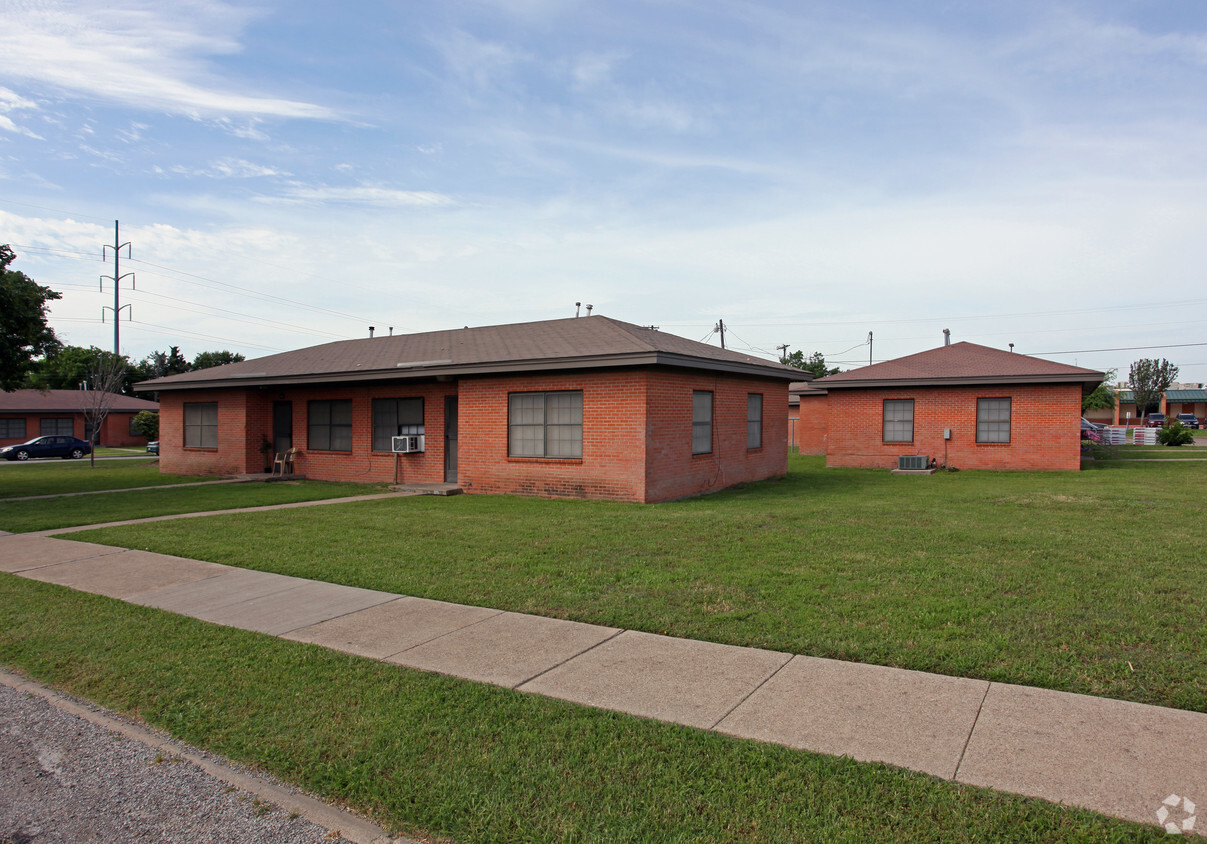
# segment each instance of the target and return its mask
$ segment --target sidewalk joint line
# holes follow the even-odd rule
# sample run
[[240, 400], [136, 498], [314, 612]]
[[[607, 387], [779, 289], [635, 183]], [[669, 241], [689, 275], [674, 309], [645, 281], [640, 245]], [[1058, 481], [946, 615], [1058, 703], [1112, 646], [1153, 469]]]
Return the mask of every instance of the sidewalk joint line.
[[738, 708], [786, 667], [791, 662], [798, 656], [794, 654], [787, 654], [788, 658], [778, 667], [746, 694], [715, 721], [712, 725], [707, 728], [710, 731], [715, 731], [718, 726]]
[[992, 681], [987, 683], [984, 694], [975, 714], [951, 778], [953, 782], [958, 781], [959, 770], [964, 760], [967, 749], [970, 743], [989, 692], [993, 685]]
[[520, 690], [520, 687], [535, 680], [540, 677], [556, 669], [565, 665], [571, 661], [580, 657], [609, 642], [628, 631], [619, 628], [615, 633], [575, 654], [574, 654], [555, 664], [512, 686], [512, 690]]

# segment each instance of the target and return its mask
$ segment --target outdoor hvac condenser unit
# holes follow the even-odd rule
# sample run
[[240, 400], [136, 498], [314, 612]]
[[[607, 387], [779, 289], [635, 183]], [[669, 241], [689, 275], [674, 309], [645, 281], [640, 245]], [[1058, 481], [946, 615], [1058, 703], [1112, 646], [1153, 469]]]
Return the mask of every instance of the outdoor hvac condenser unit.
[[392, 438], [392, 451], [398, 453], [412, 453], [424, 451], [424, 435], [408, 435], [406, 436], [396, 436]]
[[929, 463], [928, 457], [920, 455], [907, 455], [898, 457], [898, 470], [927, 470]]

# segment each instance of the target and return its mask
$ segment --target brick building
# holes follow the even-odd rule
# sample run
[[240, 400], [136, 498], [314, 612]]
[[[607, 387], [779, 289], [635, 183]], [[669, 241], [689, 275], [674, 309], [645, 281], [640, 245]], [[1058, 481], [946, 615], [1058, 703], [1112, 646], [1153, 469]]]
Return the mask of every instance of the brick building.
[[826, 451], [828, 412], [827, 391], [808, 380], [789, 384], [789, 439], [797, 453], [809, 455], [824, 455]]
[[[711, 492], [736, 483], [781, 475], [787, 470], [787, 383], [800, 377], [800, 370], [600, 316], [344, 341], [145, 382], [135, 388], [160, 393], [160, 471], [193, 474], [255, 473], [267, 469], [272, 454], [299, 447], [295, 470], [313, 479], [376, 482], [449, 482], [470, 493], [502, 493], [654, 502]], [[422, 437], [422, 451], [393, 452], [395, 436]]]
[[[28, 389], [0, 393], [0, 446], [19, 444], [39, 436], [65, 435], [92, 441], [92, 431], [88, 430], [85, 410], [92, 406], [93, 392], [74, 390], [47, 390]], [[147, 445], [147, 439], [132, 428], [132, 417], [143, 411], [158, 412], [157, 402], [121, 394], [112, 396], [112, 404], [95, 442], [100, 445], [112, 447], [140, 447]]]
[[899, 456], [924, 456], [961, 469], [1079, 470], [1081, 398], [1103, 381], [1104, 373], [962, 342], [819, 379], [815, 385], [827, 391], [828, 416], [826, 450], [828, 466], [896, 468]]

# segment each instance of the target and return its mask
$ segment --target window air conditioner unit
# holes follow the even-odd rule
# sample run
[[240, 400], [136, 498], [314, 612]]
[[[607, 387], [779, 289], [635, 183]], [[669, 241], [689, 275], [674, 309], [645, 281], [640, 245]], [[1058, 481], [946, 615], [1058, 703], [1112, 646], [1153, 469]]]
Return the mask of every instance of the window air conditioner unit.
[[396, 436], [392, 438], [392, 451], [398, 453], [412, 453], [424, 451], [424, 435], [408, 435], [406, 436]]
[[921, 455], [907, 455], [898, 457], [898, 470], [926, 470], [929, 465], [929, 461], [928, 457]]

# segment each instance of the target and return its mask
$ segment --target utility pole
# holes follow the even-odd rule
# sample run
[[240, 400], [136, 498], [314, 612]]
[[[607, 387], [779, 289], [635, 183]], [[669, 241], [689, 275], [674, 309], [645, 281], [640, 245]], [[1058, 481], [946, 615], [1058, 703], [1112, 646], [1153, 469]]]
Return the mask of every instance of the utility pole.
[[120, 269], [120, 252], [125, 247], [127, 254], [127, 258], [131, 258], [131, 246], [130, 242], [120, 243], [119, 228], [119, 221], [115, 220], [115, 236], [113, 246], [104, 245], [102, 251], [102, 260], [108, 255], [107, 250], [112, 248], [114, 265], [113, 276], [100, 276], [100, 288], [103, 293], [103, 281], [108, 278], [113, 281], [114, 293], [114, 305], [110, 309], [107, 305], [102, 307], [102, 321], [104, 321], [104, 311], [109, 310], [114, 311], [114, 356], [120, 356], [120, 313], [124, 308], [132, 313], [131, 305], [120, 306], [120, 282], [127, 277], [131, 278], [131, 289], [135, 288], [133, 271], [122, 276]]
[[789, 344], [784, 344], [774, 347], [781, 352], [781, 362], [787, 360], [787, 349], [789, 348]]
[[722, 320], [718, 320], [717, 326], [714, 328], [714, 332], [719, 332], [720, 334], [721, 349], [725, 349], [725, 328]]

